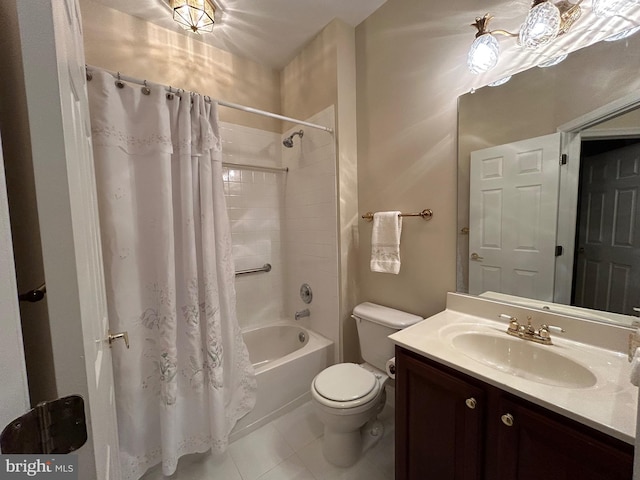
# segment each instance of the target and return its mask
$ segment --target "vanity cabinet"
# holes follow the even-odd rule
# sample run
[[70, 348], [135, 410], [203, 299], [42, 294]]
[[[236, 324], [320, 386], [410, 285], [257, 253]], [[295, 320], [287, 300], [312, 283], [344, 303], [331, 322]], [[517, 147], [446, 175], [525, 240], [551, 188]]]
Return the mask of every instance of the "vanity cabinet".
[[466, 480], [471, 479], [502, 480], [597, 480], [631, 480], [633, 465], [633, 446], [510, 394], [490, 385], [397, 346], [396, 354], [396, 480]]
[[474, 480], [483, 478], [482, 471], [484, 439], [483, 435], [486, 411], [485, 392], [483, 388], [439, 369], [404, 350], [396, 350], [396, 480], [420, 479], [457, 480]]

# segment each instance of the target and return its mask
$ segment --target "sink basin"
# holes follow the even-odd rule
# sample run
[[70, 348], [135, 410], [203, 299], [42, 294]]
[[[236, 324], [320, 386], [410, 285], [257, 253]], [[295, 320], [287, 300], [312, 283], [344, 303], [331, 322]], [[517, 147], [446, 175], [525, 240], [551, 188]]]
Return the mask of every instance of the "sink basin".
[[469, 332], [455, 335], [451, 340], [453, 346], [462, 353], [474, 360], [504, 372], [529, 380], [544, 384], [569, 388], [588, 388], [594, 386], [597, 382], [596, 376], [588, 369], [582, 365], [568, 358], [553, 351], [554, 346], [544, 346], [520, 339], [509, 337], [505, 333], [504, 337], [480, 332]]

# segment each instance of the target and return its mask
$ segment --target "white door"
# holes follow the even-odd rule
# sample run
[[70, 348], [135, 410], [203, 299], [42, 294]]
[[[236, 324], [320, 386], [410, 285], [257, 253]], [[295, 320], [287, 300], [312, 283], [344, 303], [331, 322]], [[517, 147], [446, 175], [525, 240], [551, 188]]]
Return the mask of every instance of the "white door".
[[469, 293], [476, 294], [491, 291], [549, 301], [553, 301], [553, 294], [560, 152], [560, 134], [553, 134], [471, 152], [470, 174]]
[[23, 346], [13, 252], [4, 169], [3, 154], [0, 146], [0, 273], [0, 333], [0, 386], [0, 432], [9, 423], [29, 409], [29, 400], [26, 369]]
[[572, 304], [584, 307], [630, 315], [634, 315], [633, 307], [640, 305], [640, 143], [582, 159], [581, 187], [577, 252], [576, 258], [575, 297]]
[[[79, 393], [85, 400], [89, 430], [89, 442], [79, 450], [79, 479], [120, 479], [111, 356], [106, 340], [108, 329], [95, 182], [85, 78], [85, 65], [79, 7], [75, 0], [30, 0], [17, 3], [36, 188], [37, 205], [41, 233], [56, 382], [59, 396]], [[113, 348], [124, 348], [119, 343]]]

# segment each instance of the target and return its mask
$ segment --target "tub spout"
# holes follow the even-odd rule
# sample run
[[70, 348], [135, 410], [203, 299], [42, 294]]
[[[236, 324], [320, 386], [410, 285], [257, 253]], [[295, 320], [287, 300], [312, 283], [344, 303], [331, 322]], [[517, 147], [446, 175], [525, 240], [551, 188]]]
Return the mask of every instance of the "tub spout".
[[299, 320], [302, 318], [311, 316], [310, 315], [310, 311], [309, 309], [305, 309], [300, 311], [295, 312], [295, 320]]

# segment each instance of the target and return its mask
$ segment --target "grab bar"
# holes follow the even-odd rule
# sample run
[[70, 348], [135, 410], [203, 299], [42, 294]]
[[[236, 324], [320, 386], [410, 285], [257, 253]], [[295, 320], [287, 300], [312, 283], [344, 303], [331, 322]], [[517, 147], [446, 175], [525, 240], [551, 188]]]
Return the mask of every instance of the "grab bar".
[[266, 263], [263, 267], [254, 269], [250, 269], [242, 270], [236, 272], [235, 275], [238, 276], [255, 273], [264, 272], [270, 272], [272, 268], [270, 264]]

